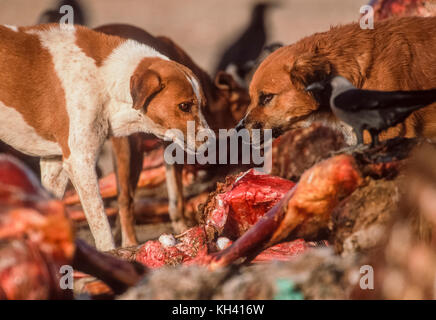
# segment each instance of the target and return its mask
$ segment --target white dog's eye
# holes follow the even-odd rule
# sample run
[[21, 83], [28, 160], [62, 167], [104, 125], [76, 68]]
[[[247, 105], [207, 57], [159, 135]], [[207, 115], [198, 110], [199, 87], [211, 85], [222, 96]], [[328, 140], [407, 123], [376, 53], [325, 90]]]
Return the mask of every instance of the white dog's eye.
[[185, 103], [180, 103], [179, 105], [179, 109], [184, 112], [190, 112], [193, 104], [192, 102], [183, 102]]
[[274, 98], [274, 94], [270, 94], [262, 93], [259, 96], [259, 105], [261, 106], [265, 106], [269, 103], [270, 103], [273, 98]]

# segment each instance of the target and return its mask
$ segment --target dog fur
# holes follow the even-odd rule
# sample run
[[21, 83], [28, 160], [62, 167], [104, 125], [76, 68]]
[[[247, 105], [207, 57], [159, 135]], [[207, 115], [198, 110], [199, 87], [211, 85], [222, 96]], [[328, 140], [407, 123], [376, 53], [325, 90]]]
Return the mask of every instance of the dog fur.
[[[279, 49], [270, 55], [259, 67], [254, 75], [250, 88], [251, 103], [245, 116], [240, 125], [250, 129], [257, 128], [272, 129], [275, 136], [287, 130], [310, 125], [313, 121], [321, 121], [342, 131], [350, 145], [355, 143], [356, 139], [351, 128], [334, 117], [324, 97], [316, 97], [304, 90], [306, 86], [313, 82], [322, 80], [335, 75], [341, 75], [348, 79], [358, 88], [381, 90], [416, 90], [436, 88], [436, 17], [410, 17], [386, 20], [375, 23], [374, 29], [362, 30], [357, 23], [332, 28], [328, 31], [307, 37], [294, 44]], [[397, 136], [415, 137], [420, 136], [432, 138], [436, 137], [436, 105], [432, 105], [413, 114], [402, 124], [390, 129], [380, 136], [385, 139]], [[365, 141], [369, 141], [369, 136], [365, 135]]]
[[[187, 121], [195, 121], [197, 131], [208, 127], [201, 111], [205, 100], [199, 81], [188, 68], [169, 59], [152, 48], [134, 41], [99, 33], [84, 27], [54, 24], [31, 27], [0, 27], [0, 125], [0, 140], [27, 154], [41, 157], [41, 175], [43, 185], [57, 197], [62, 197], [68, 180], [72, 182], [78, 193], [98, 249], [107, 250], [114, 248], [114, 243], [99, 191], [95, 167], [100, 148], [109, 135], [124, 136], [139, 132], [147, 132], [163, 138], [167, 129], [176, 128], [187, 134]], [[183, 147], [193, 150], [203, 143], [198, 141], [189, 145], [184, 143]], [[179, 109], [180, 103], [189, 103], [190, 109], [187, 113]]]
[[[142, 29], [131, 25], [121, 24], [111, 24], [101, 26], [95, 29], [106, 34], [119, 36], [128, 39], [132, 39], [152, 47], [171, 59], [188, 67], [199, 79], [205, 95], [206, 101], [203, 112], [208, 124], [215, 130], [222, 128], [233, 128], [243, 116], [249, 103], [248, 91], [237, 83], [230, 75], [224, 72], [219, 72], [213, 82], [207, 73], [197, 65], [185, 51], [169, 38], [162, 36], [154, 36]], [[128, 137], [112, 138], [113, 147], [116, 163], [116, 169], [118, 184], [118, 202], [120, 221], [122, 246], [134, 246], [137, 242], [134, 227], [134, 206], [133, 199], [142, 166], [144, 150], [142, 140], [148, 138], [141, 134], [134, 134]], [[166, 165], [166, 179], [169, 202], [169, 213], [174, 231], [178, 233], [183, 232], [188, 226], [193, 224], [192, 218], [184, 216], [184, 198], [181, 177], [183, 165]]]

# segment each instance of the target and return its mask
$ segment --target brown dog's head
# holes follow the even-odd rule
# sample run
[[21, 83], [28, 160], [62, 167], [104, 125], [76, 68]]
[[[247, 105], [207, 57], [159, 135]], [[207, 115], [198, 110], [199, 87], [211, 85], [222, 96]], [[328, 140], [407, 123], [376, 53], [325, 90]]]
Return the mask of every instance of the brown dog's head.
[[[138, 66], [131, 77], [130, 82], [130, 91], [133, 102], [133, 108], [139, 111], [142, 117], [143, 131], [150, 132], [163, 139], [170, 129], [177, 129], [183, 132], [184, 138], [183, 146], [193, 150], [201, 145], [204, 141], [194, 141], [188, 138], [188, 122], [195, 122], [195, 134], [202, 129], [208, 129], [208, 126], [203, 116], [201, 111], [206, 101], [199, 81], [189, 69], [182, 65], [173, 61], [166, 60], [158, 58], [145, 58]], [[182, 145], [182, 142], [174, 136], [172, 139]]]
[[333, 71], [332, 66], [327, 57], [319, 53], [306, 50], [299, 52], [292, 46], [280, 48], [265, 59], [254, 74], [250, 87], [250, 95], [251, 101], [246, 115], [237, 128], [258, 129], [273, 129], [273, 136], [278, 136], [284, 131], [303, 126], [310, 120], [311, 116], [318, 112], [320, 108], [320, 102], [310, 93], [305, 91], [306, 86], [316, 81], [321, 81], [330, 77]]

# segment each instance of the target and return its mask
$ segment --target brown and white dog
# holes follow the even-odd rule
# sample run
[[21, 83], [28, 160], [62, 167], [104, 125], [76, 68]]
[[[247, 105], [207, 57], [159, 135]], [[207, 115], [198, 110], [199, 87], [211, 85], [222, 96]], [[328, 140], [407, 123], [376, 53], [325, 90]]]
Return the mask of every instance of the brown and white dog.
[[[358, 23], [333, 28], [329, 31], [312, 35], [292, 45], [279, 49], [266, 58], [254, 74], [250, 87], [251, 102], [246, 115], [237, 127], [272, 129], [275, 136], [286, 130], [309, 125], [315, 121], [321, 121], [338, 128], [343, 132], [349, 144], [354, 144], [357, 140], [350, 127], [336, 119], [328, 106], [328, 102], [305, 91], [305, 87], [311, 83], [336, 75], [344, 76], [359, 88], [381, 90], [418, 90], [436, 87], [436, 17], [430, 18], [411, 17], [377, 22], [374, 29], [362, 30]], [[432, 105], [411, 115], [405, 123], [389, 130], [381, 137], [388, 138], [399, 135], [409, 137], [420, 136], [436, 138], [436, 105]]]
[[[177, 128], [186, 134], [188, 121], [195, 121], [197, 131], [208, 127], [201, 110], [205, 100], [199, 81], [188, 68], [169, 59], [152, 48], [134, 41], [106, 35], [83, 27], [54, 24], [29, 27], [0, 26], [0, 140], [27, 154], [41, 157], [41, 173], [43, 185], [57, 197], [62, 197], [69, 178], [78, 192], [98, 250], [108, 250], [114, 247], [111, 231], [99, 191], [95, 167], [100, 148], [109, 135], [124, 136], [137, 132], [149, 132], [163, 139], [167, 129]], [[197, 141], [183, 147], [194, 150], [203, 142]]]
[[[203, 112], [207, 122], [213, 130], [224, 128], [229, 129], [234, 127], [243, 116], [249, 103], [248, 91], [237, 83], [229, 74], [219, 71], [213, 82], [208, 74], [195, 63], [187, 53], [169, 38], [162, 36], [154, 36], [142, 29], [131, 25], [123, 24], [111, 24], [101, 26], [95, 29], [97, 31], [137, 41], [152, 47], [171, 59], [186, 66], [198, 77], [206, 99]], [[122, 246], [131, 246], [137, 243], [134, 227], [134, 204], [133, 199], [142, 166], [142, 162], [144, 153], [142, 140], [148, 138], [141, 134], [134, 134], [128, 137], [112, 138], [113, 148], [115, 156], [118, 185], [118, 202], [122, 241]], [[184, 197], [181, 176], [183, 165], [166, 165], [166, 179], [169, 202], [169, 213], [174, 231], [180, 233], [194, 222], [184, 215]]]

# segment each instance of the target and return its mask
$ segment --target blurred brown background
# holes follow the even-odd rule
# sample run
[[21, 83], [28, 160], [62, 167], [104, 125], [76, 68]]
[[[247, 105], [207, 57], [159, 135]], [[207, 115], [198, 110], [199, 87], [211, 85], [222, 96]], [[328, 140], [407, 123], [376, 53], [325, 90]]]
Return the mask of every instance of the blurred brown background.
[[[187, 51], [199, 65], [207, 70], [212, 71], [218, 58], [224, 47], [236, 39], [249, 21], [252, 7], [258, 1], [248, 0], [83, 0], [79, 1], [86, 10], [90, 27], [95, 27], [107, 23], [123, 22], [141, 27], [155, 35], [165, 35], [171, 37]], [[367, 4], [369, 0], [280, 0], [279, 7], [271, 9], [268, 16], [269, 36], [269, 42], [278, 41], [288, 44], [314, 32], [327, 30], [332, 25], [342, 24], [357, 20], [360, 14], [359, 10], [362, 5]], [[54, 6], [58, 2], [54, 0], [0, 0], [0, 24], [25, 25], [34, 25], [42, 12]]]

